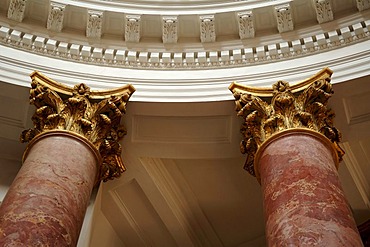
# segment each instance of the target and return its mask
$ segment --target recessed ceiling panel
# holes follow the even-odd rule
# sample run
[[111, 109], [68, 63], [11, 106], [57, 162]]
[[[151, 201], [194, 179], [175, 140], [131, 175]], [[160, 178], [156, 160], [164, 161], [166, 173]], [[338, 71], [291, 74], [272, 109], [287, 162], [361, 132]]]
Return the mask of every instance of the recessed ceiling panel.
[[343, 102], [344, 106], [346, 112], [347, 120], [350, 125], [367, 121], [370, 121], [370, 111], [369, 96], [368, 96], [370, 92], [368, 91], [362, 91], [361, 93], [357, 94], [350, 95], [343, 98]]
[[84, 30], [86, 29], [87, 21], [87, 12], [85, 8], [81, 8], [72, 6], [68, 6], [65, 8], [68, 8], [68, 11], [66, 11], [65, 10], [66, 14], [64, 18], [64, 24], [67, 29], [67, 27], [80, 30]]
[[124, 17], [125, 17], [123, 13], [105, 12], [104, 13], [104, 18], [103, 25], [104, 33], [111, 34], [120, 34], [123, 38], [124, 30]]
[[33, 0], [31, 1], [27, 1], [26, 10], [25, 19], [35, 20], [40, 21], [45, 23], [45, 27], [46, 27], [46, 23], [48, 16], [49, 11], [49, 7], [50, 5], [48, 0]]
[[109, 191], [109, 196], [103, 194], [102, 211], [117, 232], [123, 242], [128, 246], [176, 246], [174, 240], [170, 234], [159, 216], [136, 179], [132, 179], [131, 181], [123, 183]]
[[215, 16], [215, 20], [216, 36], [239, 35], [238, 34], [239, 30], [238, 29], [238, 23], [237, 23], [235, 14], [233, 12], [231, 13], [222, 13], [218, 14]]
[[179, 19], [179, 37], [189, 38], [200, 37], [200, 25], [199, 18], [194, 16], [180, 16]]
[[294, 24], [297, 25], [301, 23], [308, 23], [315, 24], [317, 23], [315, 10], [314, 10], [312, 1], [302, 0], [296, 0], [291, 3], [293, 7], [293, 12], [292, 10]]
[[276, 20], [275, 16], [273, 12], [273, 8], [272, 7], [270, 8], [262, 8], [253, 10], [253, 14], [255, 21], [255, 29], [260, 30], [262, 30], [276, 28], [277, 24], [276, 25]]
[[147, 16], [143, 16], [141, 20], [142, 22], [142, 36], [145, 37], [162, 37], [162, 27], [161, 23], [160, 16], [156, 16], [146, 15]]
[[194, 117], [188, 117], [150, 116], [142, 116], [133, 116], [133, 142], [155, 142], [178, 143], [229, 143], [231, 139], [231, 116], [216, 116]]
[[215, 231], [225, 247], [229, 247], [242, 245], [259, 238], [264, 235], [264, 229], [262, 197], [260, 186], [255, 178], [249, 175], [243, 168], [244, 159], [233, 158], [235, 159], [195, 160], [174, 160], [174, 162], [195, 195], [201, 208]]

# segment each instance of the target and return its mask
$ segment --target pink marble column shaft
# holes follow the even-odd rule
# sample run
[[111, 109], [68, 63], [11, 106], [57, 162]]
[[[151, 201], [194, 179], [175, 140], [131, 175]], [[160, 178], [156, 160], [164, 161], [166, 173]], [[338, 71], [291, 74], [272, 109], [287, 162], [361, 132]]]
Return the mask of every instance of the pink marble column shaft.
[[0, 208], [0, 246], [76, 246], [84, 216], [95, 181], [97, 170], [97, 156], [94, 152], [93, 147], [81, 138], [67, 132], [56, 132], [43, 135], [36, 141], [31, 142], [28, 150], [28, 154], [21, 169], [12, 184]]
[[257, 168], [260, 176], [263, 193], [266, 225], [266, 234], [268, 246], [314, 246], [337, 247], [363, 246], [349, 206], [342, 190], [337, 171], [337, 159], [329, 140], [317, 133], [291, 131], [284, 133], [280, 133], [279, 137], [267, 141], [258, 152], [259, 162]]

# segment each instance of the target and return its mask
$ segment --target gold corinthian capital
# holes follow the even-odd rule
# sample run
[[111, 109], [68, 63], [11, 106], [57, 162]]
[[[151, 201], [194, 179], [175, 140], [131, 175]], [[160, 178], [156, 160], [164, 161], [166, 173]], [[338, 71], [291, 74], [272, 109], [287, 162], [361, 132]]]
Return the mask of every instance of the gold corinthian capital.
[[84, 84], [75, 85], [73, 88], [59, 83], [36, 71], [30, 75], [32, 80], [30, 92], [30, 104], [34, 105], [36, 109], [32, 119], [34, 126], [33, 128], [23, 131], [20, 138], [22, 142], [29, 142], [39, 135], [49, 131], [66, 131], [84, 137], [93, 144], [100, 154], [101, 158], [98, 180], [106, 181], [120, 176], [125, 169], [121, 156], [121, 148], [120, 141], [126, 133], [124, 126], [120, 124], [121, 118], [126, 111], [126, 105], [130, 97], [135, 90], [132, 85], [128, 85], [115, 89], [103, 91], [92, 91], [89, 87]]
[[244, 167], [251, 175], [256, 176], [255, 155], [259, 147], [271, 137], [280, 132], [291, 129], [306, 129], [320, 133], [327, 137], [332, 143], [338, 154], [340, 160], [344, 153], [338, 144], [341, 138], [341, 133], [333, 126], [334, 112], [327, 106], [329, 98], [333, 95], [332, 85], [330, 83], [332, 72], [329, 68], [325, 68], [318, 73], [310, 78], [291, 86], [285, 81], [278, 81], [270, 88], [257, 88], [245, 86], [234, 82], [228, 87], [235, 97], [237, 115], [243, 118], [243, 123], [241, 127], [241, 131], [243, 138], [240, 144], [240, 148], [242, 153], [247, 155], [246, 161]]

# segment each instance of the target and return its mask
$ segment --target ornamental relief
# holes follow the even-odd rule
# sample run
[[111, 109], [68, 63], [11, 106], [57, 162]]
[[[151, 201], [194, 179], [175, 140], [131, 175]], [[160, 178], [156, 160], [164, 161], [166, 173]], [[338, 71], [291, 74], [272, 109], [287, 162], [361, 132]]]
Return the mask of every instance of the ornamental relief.
[[177, 17], [163, 17], [162, 20], [163, 24], [162, 25], [162, 37], [163, 43], [177, 43], [178, 37], [178, 22]]
[[285, 32], [293, 30], [294, 26], [293, 25], [293, 21], [292, 17], [291, 8], [289, 4], [287, 4], [285, 5], [276, 6], [275, 9], [275, 13], [277, 21], [277, 26], [279, 33]]
[[125, 92], [118, 96], [114, 95], [102, 100], [97, 100], [90, 97], [91, 93], [89, 87], [84, 84], [75, 85], [71, 96], [57, 92], [40, 83], [38, 79], [32, 78], [30, 93], [30, 103], [37, 108], [32, 118], [34, 128], [29, 129], [22, 132], [21, 137], [21, 142], [29, 142], [37, 135], [50, 130], [60, 130], [73, 132], [83, 136], [91, 142], [99, 152], [102, 158], [102, 163], [100, 167], [99, 179], [105, 181], [118, 177], [125, 169], [121, 156], [121, 147], [120, 142], [127, 132], [123, 125], [120, 124], [121, 118], [126, 113], [126, 105], [132, 92]]
[[27, 1], [25, 0], [11, 0], [10, 4], [9, 5], [7, 16], [7, 18], [20, 22], [22, 22], [22, 21], [24, 17], [26, 6]]
[[57, 32], [61, 32], [63, 28], [64, 11], [66, 6], [62, 4], [53, 3], [52, 2], [50, 6], [49, 13], [47, 23], [47, 29], [53, 31]]
[[201, 16], [200, 19], [200, 36], [201, 42], [215, 42], [216, 40], [216, 36], [214, 20], [214, 16], [212, 15], [208, 16]]
[[102, 22], [103, 12], [95, 11], [88, 11], [88, 17], [86, 31], [86, 36], [89, 38], [101, 38], [102, 32]]
[[341, 134], [333, 125], [334, 113], [327, 105], [329, 99], [333, 93], [332, 86], [330, 83], [330, 77], [318, 79], [301, 92], [293, 93], [288, 82], [282, 81], [276, 82], [273, 86], [272, 98], [261, 98], [253, 95], [253, 93], [245, 93], [238, 91], [233, 91], [235, 100], [237, 115], [243, 118], [244, 121], [241, 127], [241, 131], [243, 138], [240, 144], [240, 149], [242, 153], [247, 155], [246, 162], [244, 168], [255, 177], [254, 164], [254, 156], [260, 146], [269, 138], [276, 133], [284, 130], [296, 128], [306, 128], [320, 133], [327, 137], [333, 144], [337, 151], [340, 159], [345, 152], [338, 145], [341, 139]]
[[370, 8], [370, 0], [356, 0], [357, 7], [359, 11], [362, 11]]
[[130, 15], [126, 16], [125, 35], [125, 41], [128, 42], [139, 42], [140, 38], [140, 23], [141, 17], [137, 15]]
[[249, 11], [245, 12], [241, 12], [237, 14], [238, 18], [239, 26], [239, 35], [240, 39], [251, 38], [253, 38], [255, 35], [255, 31], [253, 22], [253, 18], [252, 11]]
[[331, 5], [329, 0], [314, 0], [314, 3], [317, 17], [317, 21], [320, 23], [331, 21], [334, 19], [332, 10]]

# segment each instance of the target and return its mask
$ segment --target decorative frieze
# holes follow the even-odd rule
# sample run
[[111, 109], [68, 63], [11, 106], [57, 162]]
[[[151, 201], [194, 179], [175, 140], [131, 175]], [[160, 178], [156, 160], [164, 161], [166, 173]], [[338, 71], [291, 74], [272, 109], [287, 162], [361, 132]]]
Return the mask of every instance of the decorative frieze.
[[26, 6], [27, 0], [11, 0], [9, 6], [7, 16], [7, 18], [20, 22], [22, 22], [24, 17]]
[[288, 129], [301, 128], [309, 129], [320, 133], [327, 137], [333, 144], [337, 151], [340, 159], [344, 153], [342, 149], [338, 146], [341, 136], [338, 130], [333, 126], [334, 112], [328, 108], [328, 101], [333, 93], [332, 86], [330, 82], [332, 71], [326, 68], [316, 75], [299, 84], [292, 86], [287, 82], [283, 81], [279, 81], [274, 84], [271, 89], [252, 88], [234, 83], [229, 87], [235, 98], [236, 110], [238, 116], [242, 117], [244, 121], [241, 127], [241, 131], [243, 138], [240, 144], [240, 148], [242, 153], [247, 155], [245, 166], [244, 168], [253, 175], [255, 175], [254, 166], [254, 156], [260, 146], [268, 139], [275, 134]]
[[201, 42], [215, 42], [216, 40], [216, 36], [214, 19], [214, 15], [206, 15], [204, 16], [200, 16], [200, 36]]
[[241, 12], [237, 13], [238, 22], [239, 28], [239, 35], [240, 39], [252, 38], [255, 36], [255, 32], [253, 20], [253, 15], [252, 11], [244, 11], [246, 12]]
[[50, 5], [48, 18], [47, 23], [47, 29], [53, 31], [57, 32], [61, 32], [63, 27], [64, 12], [65, 10], [66, 5], [62, 4], [56, 3], [51, 2]]
[[294, 29], [292, 16], [291, 9], [291, 8], [289, 4], [285, 4], [283, 5], [275, 6], [275, 14], [277, 22], [277, 26], [279, 33], [281, 33], [293, 30]]
[[359, 11], [362, 11], [370, 8], [370, 0], [356, 0], [357, 7]]
[[139, 15], [126, 15], [125, 34], [125, 41], [128, 42], [139, 42], [140, 40], [140, 36], [141, 20], [141, 16]]
[[330, 0], [313, 0], [317, 18], [317, 20], [319, 23], [323, 23], [334, 20], [333, 19], [333, 14], [331, 5]]
[[34, 128], [23, 131], [21, 137], [21, 142], [28, 142], [38, 135], [51, 130], [59, 130], [76, 133], [84, 137], [93, 144], [100, 153], [102, 160], [99, 173], [99, 180], [106, 181], [118, 177], [125, 169], [121, 156], [121, 146], [120, 141], [126, 133], [124, 126], [120, 124], [121, 119], [126, 111], [126, 105], [131, 95], [135, 90], [131, 85], [127, 85], [121, 88], [105, 91], [91, 91], [89, 87], [84, 84], [77, 85], [72, 88], [58, 83], [50, 79], [38, 72], [34, 72], [31, 76], [32, 80], [30, 92], [30, 103], [37, 108], [32, 118]]
[[178, 37], [178, 18], [175, 16], [166, 16], [162, 17], [162, 37], [163, 43], [177, 43]]
[[102, 26], [103, 12], [99, 11], [92, 10], [88, 10], [88, 15], [86, 31], [86, 37], [91, 38], [95, 38], [100, 39], [102, 34]]
[[[264, 62], [288, 59], [308, 55], [315, 53], [342, 47], [370, 39], [369, 21], [365, 21], [363, 25], [362, 21], [342, 28], [338, 31], [334, 30], [306, 37], [302, 33], [301, 38], [278, 43], [267, 43], [264, 48], [255, 46], [250, 48], [223, 50], [217, 50], [206, 52], [198, 51], [194, 51], [195, 63], [186, 63], [185, 52], [160, 52], [155, 53], [151, 52], [150, 58], [146, 63], [142, 63], [135, 58], [141, 56], [142, 51], [133, 50], [133, 55], [128, 59], [129, 48], [125, 50], [119, 49], [106, 49], [102, 54], [102, 59], [97, 59], [93, 52], [97, 47], [93, 47], [82, 48], [87, 45], [81, 45], [77, 43], [66, 43], [60, 40], [56, 40], [56, 52], [45, 49], [44, 44], [50, 39], [41, 36], [31, 35], [24, 32], [17, 33], [17, 31], [0, 25], [0, 43], [4, 45], [14, 47], [36, 53], [46, 53], [49, 55], [74, 61], [81, 61], [89, 63], [98, 64], [109, 65], [121, 67], [149, 67], [152, 69], [176, 69], [180, 68], [187, 69], [198, 69], [214, 67], [237, 67]], [[223, 56], [227, 50], [230, 56]], [[81, 49], [84, 49], [84, 56], [81, 55]]]

